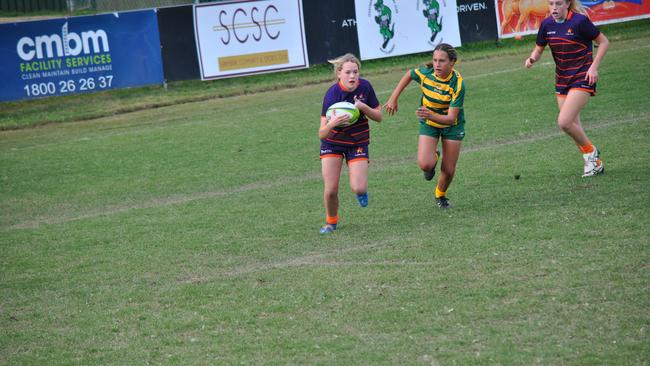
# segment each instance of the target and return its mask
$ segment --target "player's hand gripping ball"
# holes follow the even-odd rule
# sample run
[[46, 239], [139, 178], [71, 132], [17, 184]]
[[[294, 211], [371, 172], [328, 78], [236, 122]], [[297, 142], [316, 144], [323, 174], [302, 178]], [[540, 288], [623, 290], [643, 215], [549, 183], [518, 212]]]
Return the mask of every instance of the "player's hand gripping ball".
[[329, 107], [326, 113], [326, 118], [329, 120], [333, 115], [336, 116], [346, 114], [350, 116], [349, 120], [338, 125], [340, 127], [346, 127], [352, 125], [357, 122], [360, 116], [360, 112], [358, 108], [356, 108], [354, 104], [347, 102], [339, 102], [334, 104]]

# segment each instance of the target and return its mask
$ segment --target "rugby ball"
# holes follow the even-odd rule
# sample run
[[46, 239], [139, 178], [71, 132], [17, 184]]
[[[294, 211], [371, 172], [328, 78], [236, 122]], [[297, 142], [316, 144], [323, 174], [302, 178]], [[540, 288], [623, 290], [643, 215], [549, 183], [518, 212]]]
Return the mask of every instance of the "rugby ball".
[[330, 106], [327, 110], [326, 114], [326, 118], [329, 120], [332, 116], [336, 116], [346, 114], [350, 116], [350, 119], [346, 122], [341, 123], [338, 127], [346, 127], [351, 125], [357, 122], [360, 116], [360, 111], [356, 108], [354, 104], [347, 102], [339, 102]]

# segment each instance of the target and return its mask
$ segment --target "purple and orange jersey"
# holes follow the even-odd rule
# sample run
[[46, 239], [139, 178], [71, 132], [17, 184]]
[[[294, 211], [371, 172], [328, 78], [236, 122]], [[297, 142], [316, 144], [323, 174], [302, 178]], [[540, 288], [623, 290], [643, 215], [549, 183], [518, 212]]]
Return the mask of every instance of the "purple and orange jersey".
[[569, 89], [580, 89], [595, 95], [596, 84], [589, 85], [585, 78], [588, 70], [592, 63], [592, 41], [599, 36], [600, 32], [587, 16], [569, 11], [564, 22], [558, 23], [551, 17], [544, 19], [541, 24], [537, 35], [536, 44], [542, 47], [549, 45], [556, 65], [556, 94], [566, 95]]
[[[339, 83], [332, 85], [325, 94], [323, 101], [321, 116], [325, 116], [328, 108], [333, 104], [344, 101], [349, 102], [354, 104], [354, 96], [355, 96], [373, 109], [380, 105], [373, 88], [369, 81], [360, 78], [358, 87], [353, 91], [347, 91], [344, 86]], [[369, 145], [370, 135], [368, 118], [361, 112], [358, 122], [348, 127], [335, 127], [328, 136], [321, 140], [329, 144], [344, 146]]]

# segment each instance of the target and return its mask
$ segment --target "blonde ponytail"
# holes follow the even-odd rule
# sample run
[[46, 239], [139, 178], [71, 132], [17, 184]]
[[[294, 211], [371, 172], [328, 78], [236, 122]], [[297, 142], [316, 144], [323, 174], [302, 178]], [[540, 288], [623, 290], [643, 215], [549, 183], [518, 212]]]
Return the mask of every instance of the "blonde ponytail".
[[578, 13], [583, 15], [587, 15], [586, 9], [585, 8], [580, 1], [581, 0], [567, 0], [570, 2], [569, 6], [569, 10], [575, 13]]

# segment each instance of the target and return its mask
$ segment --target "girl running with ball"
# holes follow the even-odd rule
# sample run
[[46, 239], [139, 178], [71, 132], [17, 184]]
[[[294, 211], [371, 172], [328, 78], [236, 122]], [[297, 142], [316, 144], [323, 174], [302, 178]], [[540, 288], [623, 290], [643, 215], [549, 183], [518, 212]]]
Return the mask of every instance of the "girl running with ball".
[[[339, 206], [338, 191], [343, 159], [345, 159], [349, 172], [349, 180], [351, 189], [356, 195], [357, 201], [361, 207], [368, 207], [368, 176], [370, 132], [368, 118], [380, 123], [383, 116], [380, 103], [371, 84], [367, 80], [360, 78], [360, 68], [361, 64], [358, 58], [351, 54], [346, 54], [328, 62], [334, 65], [336, 81], [326, 92], [323, 100], [319, 131], [320, 145], [320, 155], [324, 188], [324, 202], [326, 213], [326, 224], [320, 228], [320, 234], [328, 234], [336, 230], [339, 218], [338, 211]], [[333, 115], [327, 118], [327, 111], [330, 106], [339, 102], [352, 102], [360, 112], [360, 116], [357, 122], [351, 125], [343, 127], [350, 118], [348, 114]]]

